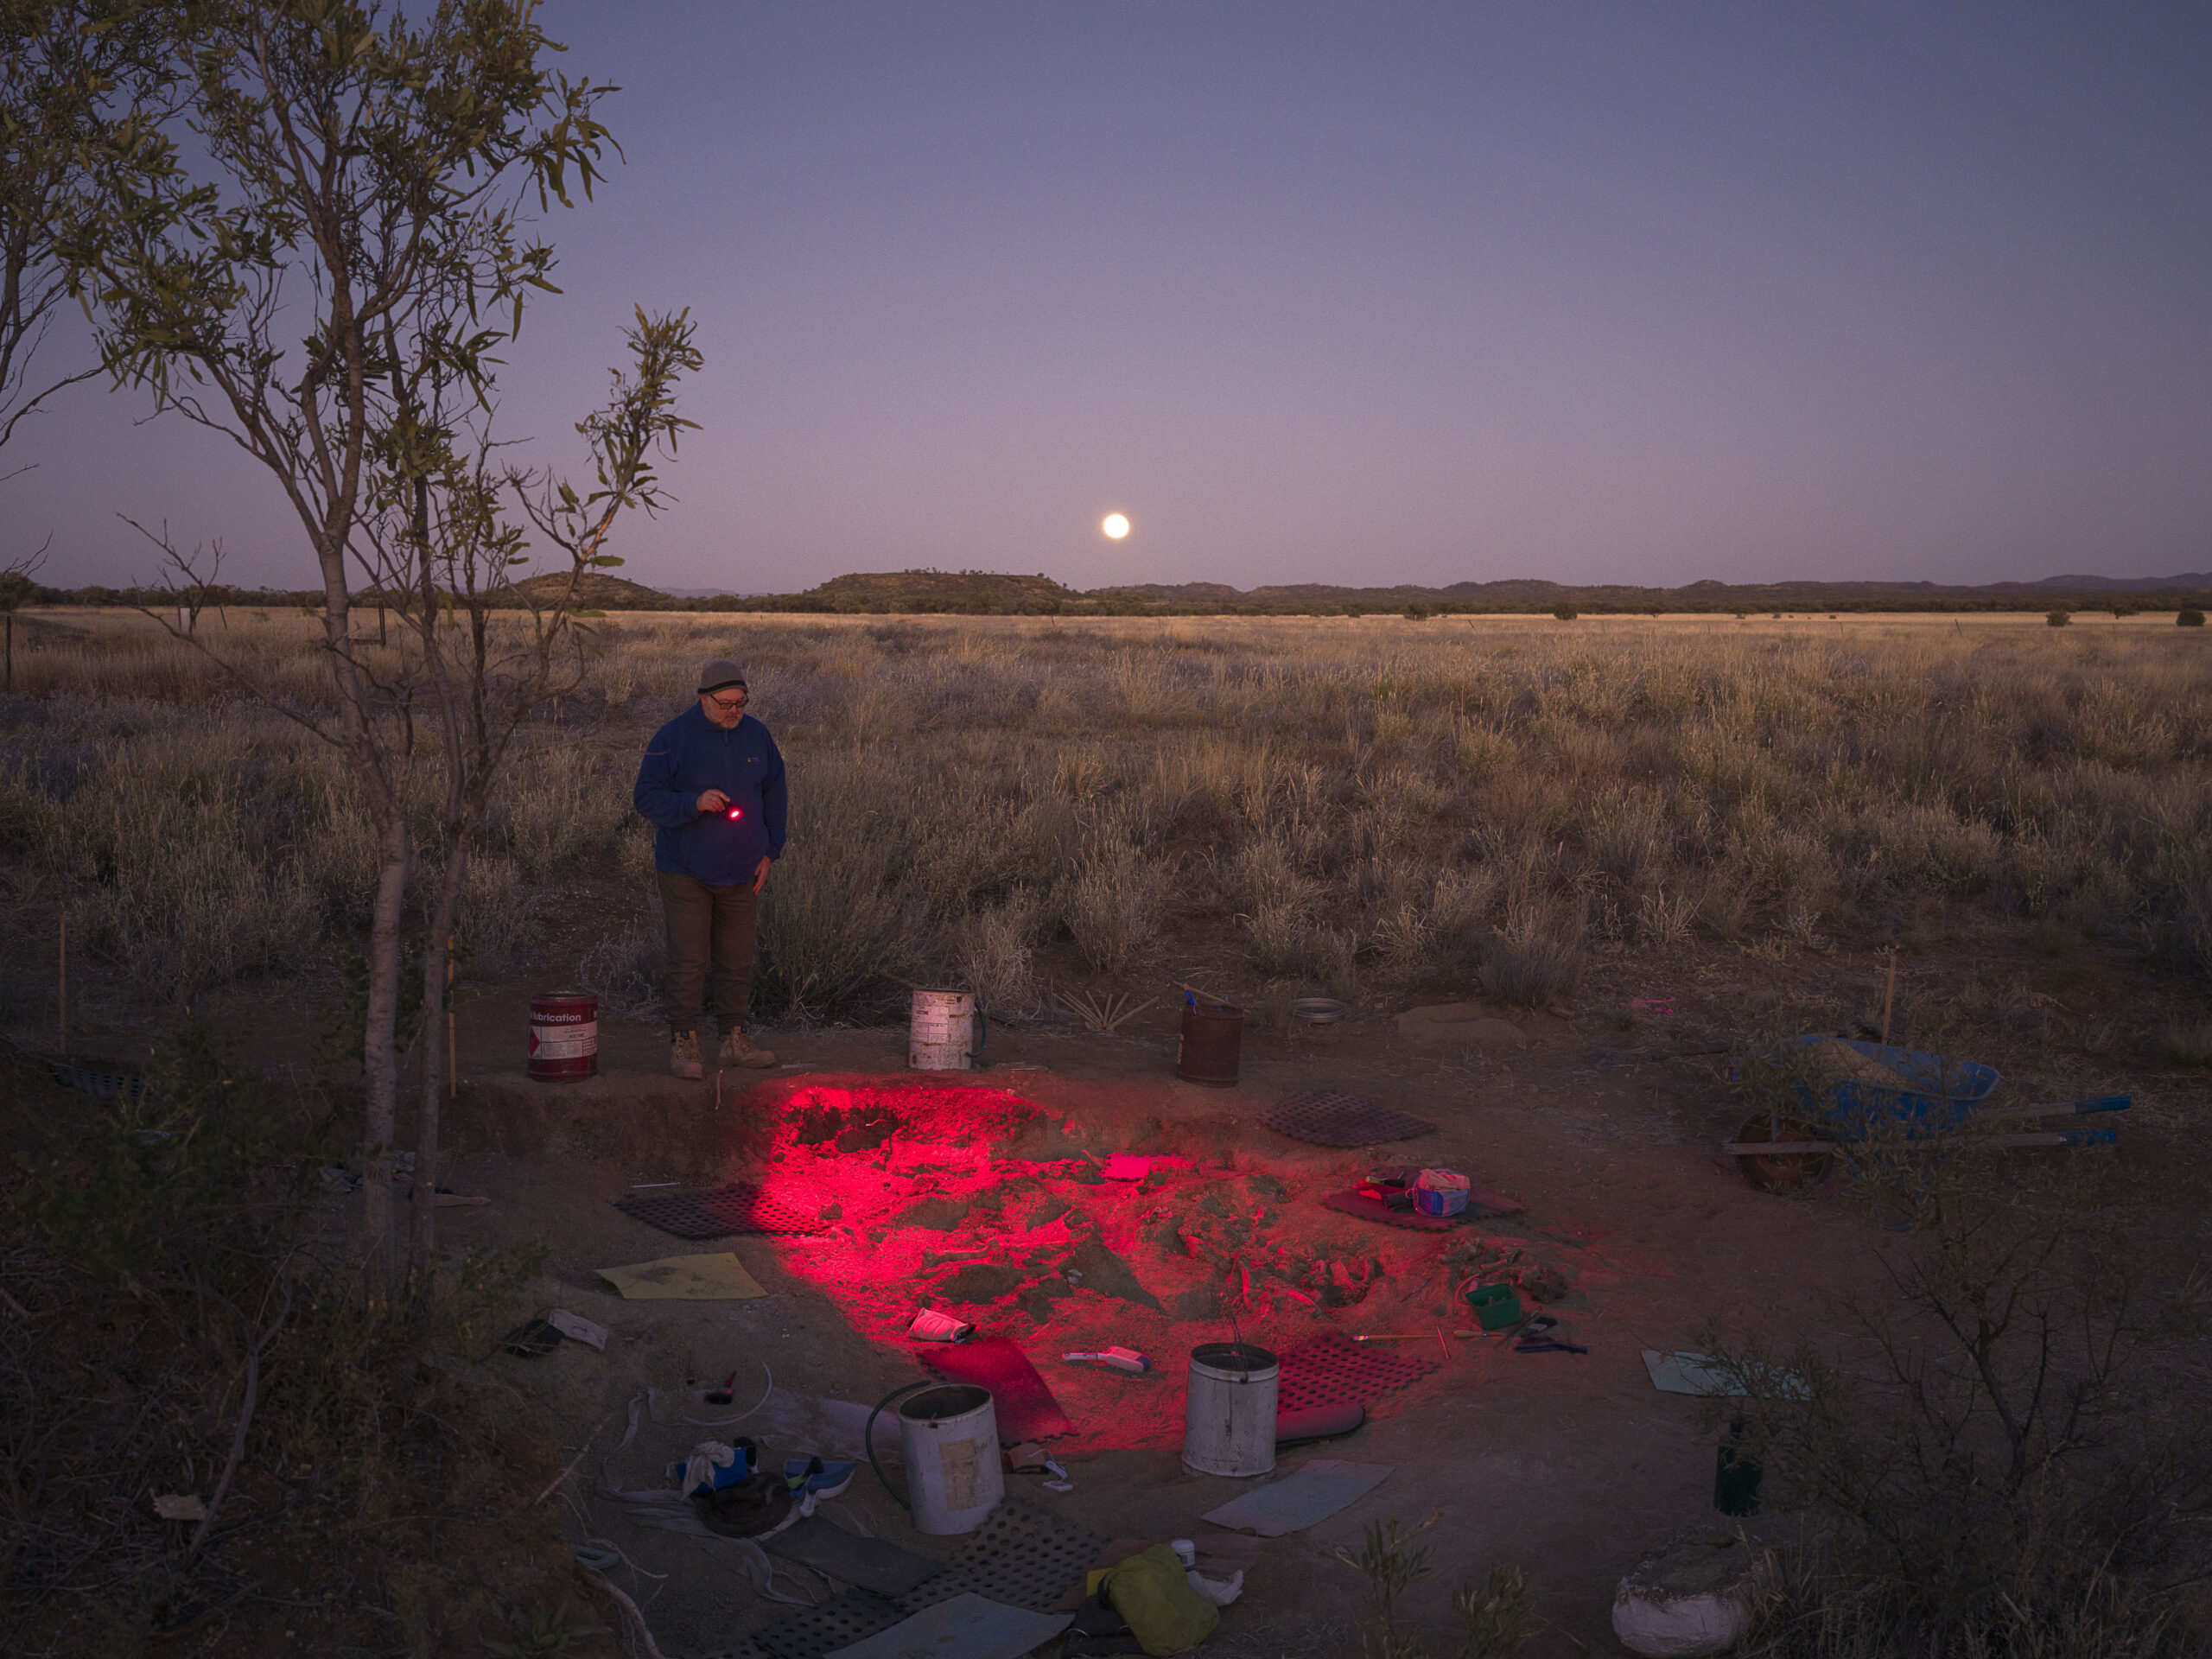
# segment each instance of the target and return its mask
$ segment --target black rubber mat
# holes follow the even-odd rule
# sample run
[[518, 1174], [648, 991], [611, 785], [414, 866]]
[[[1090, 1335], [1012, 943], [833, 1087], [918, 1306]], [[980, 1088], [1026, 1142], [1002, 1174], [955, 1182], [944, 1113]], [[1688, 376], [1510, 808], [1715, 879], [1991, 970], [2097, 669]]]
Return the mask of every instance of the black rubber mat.
[[887, 1599], [863, 1591], [843, 1592], [811, 1608], [799, 1610], [752, 1634], [751, 1645], [769, 1659], [819, 1659], [899, 1623], [909, 1615]]
[[1262, 1124], [1282, 1135], [1314, 1144], [1335, 1147], [1351, 1147], [1411, 1138], [1433, 1132], [1436, 1125], [1398, 1112], [1372, 1100], [1331, 1090], [1310, 1090], [1288, 1097], [1261, 1116]]
[[1348, 1403], [1365, 1405], [1379, 1396], [1404, 1387], [1439, 1367], [1440, 1358], [1402, 1351], [1386, 1353], [1356, 1344], [1336, 1331], [1280, 1357], [1277, 1414]]
[[614, 1201], [617, 1209], [656, 1228], [682, 1238], [696, 1240], [742, 1234], [802, 1235], [822, 1232], [824, 1224], [782, 1202], [768, 1197], [749, 1184], [735, 1183], [702, 1192], [632, 1196]]
[[897, 1605], [910, 1615], [969, 1590], [1001, 1603], [1039, 1612], [1051, 1611], [1065, 1591], [1079, 1580], [1109, 1541], [1022, 1500], [1008, 1497], [991, 1513], [942, 1573], [895, 1599]]

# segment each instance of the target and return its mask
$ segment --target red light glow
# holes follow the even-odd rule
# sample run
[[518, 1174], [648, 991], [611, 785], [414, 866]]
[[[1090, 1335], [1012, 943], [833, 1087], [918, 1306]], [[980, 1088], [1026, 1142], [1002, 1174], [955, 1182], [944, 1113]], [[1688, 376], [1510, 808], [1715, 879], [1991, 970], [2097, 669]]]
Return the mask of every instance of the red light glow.
[[[1262, 1168], [1222, 1118], [1164, 1121], [1157, 1089], [1024, 1082], [1039, 1099], [990, 1085], [818, 1076], [762, 1084], [741, 1099], [734, 1122], [768, 1135], [752, 1147], [764, 1192], [827, 1224], [819, 1235], [769, 1240], [786, 1271], [823, 1289], [856, 1332], [896, 1352], [926, 1353], [904, 1333], [917, 1310], [934, 1307], [1024, 1348], [1092, 1446], [1173, 1446], [1183, 1436], [1183, 1376], [1191, 1347], [1239, 1335], [1281, 1351], [1333, 1330], [1429, 1330], [1448, 1274], [1439, 1261], [1446, 1243], [1470, 1239], [1375, 1227], [1320, 1208], [1319, 1198], [1356, 1180], [1355, 1158], [1294, 1154], [1278, 1168]], [[1063, 1362], [1061, 1355], [1120, 1346], [1150, 1355], [1156, 1369], [1141, 1377]]]

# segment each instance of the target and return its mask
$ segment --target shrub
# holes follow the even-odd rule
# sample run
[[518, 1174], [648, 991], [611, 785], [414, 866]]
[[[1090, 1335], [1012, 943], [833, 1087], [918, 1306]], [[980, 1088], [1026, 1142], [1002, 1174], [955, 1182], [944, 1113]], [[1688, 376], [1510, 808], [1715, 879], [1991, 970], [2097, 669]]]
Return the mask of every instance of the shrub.
[[[2077, 1165], [2027, 1173], [1969, 1148], [1940, 1168], [1871, 1158], [1856, 1164], [1860, 1194], [1891, 1226], [1880, 1253], [1904, 1306], [1847, 1305], [1855, 1332], [1847, 1351], [1833, 1356], [1808, 1346], [1787, 1356], [1791, 1387], [1772, 1387], [1773, 1361], [1738, 1352], [1722, 1363], [1746, 1399], [1739, 1407], [1771, 1498], [1802, 1515], [1806, 1528], [1763, 1653], [1799, 1659], [1909, 1652], [1953, 1659], [1995, 1654], [2162, 1656], [2204, 1652], [2177, 1594], [2204, 1566], [2190, 1521], [2212, 1493], [2212, 1446], [2195, 1413], [2177, 1407], [2205, 1329], [2202, 1291], [2129, 1190]], [[1835, 1619], [1848, 1615], [1855, 1642], [1838, 1642]]]
[[2201, 609], [2189, 608], [2179, 612], [2177, 618], [2177, 626], [2186, 627], [2202, 627], [2205, 626], [2205, 614]]
[[1061, 897], [1062, 913], [1082, 960], [1096, 970], [1118, 976], [1127, 971], [1132, 959], [1156, 938], [1170, 887], [1170, 877], [1157, 858], [1128, 845], [1097, 850], [1085, 856], [1064, 887]]
[[1564, 601], [1554, 606], [1552, 614], [1557, 620], [1564, 621], [1576, 620], [1580, 613], [1578, 607]]
[[[543, 1565], [567, 1559], [554, 1511], [529, 1500], [558, 1465], [476, 1372], [504, 1302], [539, 1265], [537, 1249], [438, 1262], [375, 1305], [363, 1296], [360, 1264], [330, 1224], [320, 1169], [336, 1155], [323, 1103], [276, 1086], [218, 1049], [204, 1027], [189, 1026], [156, 1058], [143, 1096], [101, 1101], [46, 1088], [14, 1066], [0, 1071], [0, 1135], [10, 1169], [0, 1205], [0, 1287], [18, 1314], [0, 1321], [0, 1548], [13, 1571], [0, 1607], [0, 1649], [17, 1654], [144, 1653], [216, 1603], [227, 1607], [219, 1643], [226, 1651], [274, 1651], [301, 1608], [319, 1609], [327, 1651], [385, 1650], [394, 1636], [368, 1610], [400, 1602], [417, 1628], [410, 1651], [446, 1651], [488, 1606], [464, 1535], [480, 1514], [502, 1515], [500, 1590], [510, 1595], [564, 1594]], [[147, 1497], [157, 1491], [199, 1495], [209, 1517], [193, 1528], [158, 1518]]]
[[954, 930], [960, 983], [975, 994], [982, 1010], [993, 1020], [1020, 1020], [1033, 1014], [1039, 1002], [1031, 943], [1037, 928], [1040, 907], [1034, 895], [1026, 887], [1017, 887], [1001, 905], [977, 908], [957, 920]]
[[2212, 1066], [2212, 1021], [2201, 1021], [2193, 1023], [2176, 1022], [2166, 1027], [2161, 1035], [2160, 1048], [2164, 1058], [2171, 1065], [2195, 1066]]
[[1498, 1001], [1537, 1008], [1555, 1002], [1573, 990], [1581, 972], [1586, 922], [1581, 913], [1522, 897], [1509, 903], [1505, 921], [1485, 950], [1478, 976], [1484, 991]]
[[2054, 628], [2068, 626], [2070, 621], [2070, 613], [2067, 609], [2053, 609], [2046, 614], [2047, 626]]

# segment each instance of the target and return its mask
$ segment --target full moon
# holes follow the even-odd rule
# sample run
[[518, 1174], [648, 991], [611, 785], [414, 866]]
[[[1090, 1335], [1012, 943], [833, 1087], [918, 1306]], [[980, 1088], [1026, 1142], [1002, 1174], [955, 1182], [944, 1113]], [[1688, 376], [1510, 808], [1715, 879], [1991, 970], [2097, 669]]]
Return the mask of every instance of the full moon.
[[1109, 538], [1118, 540], [1128, 537], [1131, 527], [1129, 519], [1122, 513], [1116, 512], [1104, 517], [1101, 527], [1103, 534]]

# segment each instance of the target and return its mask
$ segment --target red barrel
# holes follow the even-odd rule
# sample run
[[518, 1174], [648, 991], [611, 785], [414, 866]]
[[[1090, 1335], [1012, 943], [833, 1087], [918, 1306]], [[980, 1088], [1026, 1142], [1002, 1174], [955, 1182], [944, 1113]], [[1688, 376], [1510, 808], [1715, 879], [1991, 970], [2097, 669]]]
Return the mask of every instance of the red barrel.
[[563, 990], [535, 996], [531, 1003], [528, 1073], [532, 1079], [545, 1081], [575, 1081], [596, 1076], [598, 1039], [596, 997], [589, 993]]
[[1183, 1080], [1208, 1086], [1233, 1087], [1238, 1081], [1242, 1027], [1246, 1012], [1239, 1007], [1189, 1002], [1184, 1011], [1175, 1074]]

